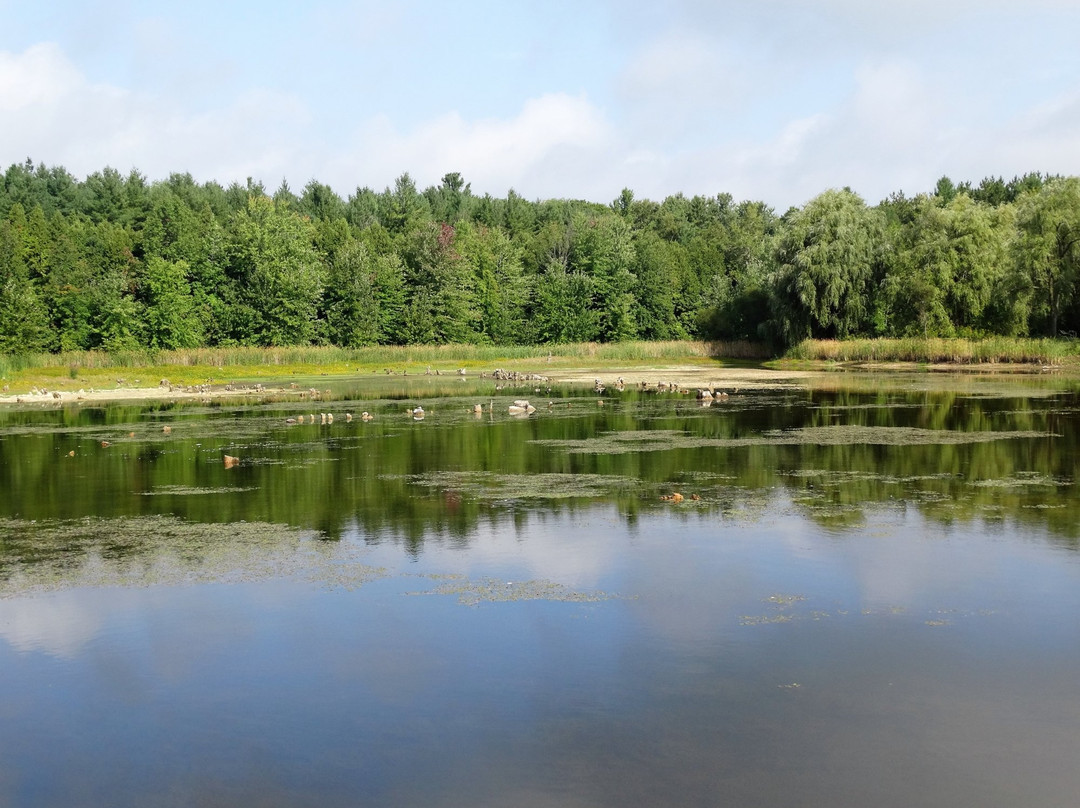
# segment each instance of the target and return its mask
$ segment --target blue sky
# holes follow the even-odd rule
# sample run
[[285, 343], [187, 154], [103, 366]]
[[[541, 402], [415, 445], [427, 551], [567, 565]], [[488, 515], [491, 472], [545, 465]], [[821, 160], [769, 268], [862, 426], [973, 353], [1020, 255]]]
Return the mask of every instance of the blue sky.
[[159, 179], [176, 170], [225, 184], [252, 176], [274, 190], [284, 178], [297, 192], [314, 177], [346, 196], [363, 185], [380, 191], [407, 170], [422, 188], [459, 171], [477, 192], [503, 196], [511, 187], [527, 198], [573, 197], [608, 203], [625, 187], [654, 200], [678, 192], [763, 200], [781, 212], [831, 187], [850, 186], [873, 204], [897, 189], [910, 194], [930, 190], [943, 173], [960, 180], [1038, 171], [1080, 175], [1080, 0], [895, 0], [887, 5], [857, 0], [666, 0], [665, 4], [628, 2], [368, 2], [316, 0], [307, 3], [243, 2], [0, 2], [0, 165], [26, 160], [64, 166], [80, 177], [107, 165]]

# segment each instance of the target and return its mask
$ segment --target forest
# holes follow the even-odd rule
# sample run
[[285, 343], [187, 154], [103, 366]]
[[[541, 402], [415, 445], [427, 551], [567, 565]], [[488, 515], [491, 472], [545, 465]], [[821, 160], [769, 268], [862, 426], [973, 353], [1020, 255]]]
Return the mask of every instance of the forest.
[[977, 185], [941, 178], [932, 191], [909, 197], [899, 191], [873, 206], [849, 189], [831, 189], [781, 215], [762, 202], [677, 194], [655, 203], [625, 190], [609, 205], [563, 199], [530, 201], [510, 190], [505, 197], [479, 196], [457, 172], [421, 191], [407, 172], [382, 192], [360, 187], [346, 199], [313, 179], [297, 194], [283, 181], [274, 193], [252, 179], [226, 187], [179, 172], [160, 182], [106, 168], [80, 181], [65, 169], [25, 161], [0, 174], [0, 354], [95, 350], [180, 349], [207, 346], [259, 346], [477, 343], [501, 345], [697, 338], [765, 342], [778, 350], [807, 338], [934, 336], [1074, 336], [1080, 327], [1080, 178], [1031, 173], [1008, 181], [990, 176]]

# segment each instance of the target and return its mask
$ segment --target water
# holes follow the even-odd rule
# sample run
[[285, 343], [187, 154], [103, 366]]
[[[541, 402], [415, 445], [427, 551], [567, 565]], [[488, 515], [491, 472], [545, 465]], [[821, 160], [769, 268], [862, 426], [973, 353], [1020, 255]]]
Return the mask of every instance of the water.
[[[1075, 475], [1080, 398], [1071, 384], [988, 378], [831, 377], [810, 387], [740, 393], [707, 409], [685, 398], [626, 394], [598, 398], [571, 390], [503, 394], [478, 418], [474, 396], [345, 400], [372, 390], [360, 387], [301, 410], [294, 403], [0, 411], [0, 804], [12, 806], [486, 806], [863, 806], [1073, 806], [1080, 791], [1080, 700], [1080, 573]], [[509, 400], [525, 394], [540, 408], [526, 420], [506, 415]], [[285, 418], [311, 411], [315, 424], [287, 425]], [[373, 411], [370, 424], [343, 416]], [[405, 413], [422, 402], [423, 422]]]

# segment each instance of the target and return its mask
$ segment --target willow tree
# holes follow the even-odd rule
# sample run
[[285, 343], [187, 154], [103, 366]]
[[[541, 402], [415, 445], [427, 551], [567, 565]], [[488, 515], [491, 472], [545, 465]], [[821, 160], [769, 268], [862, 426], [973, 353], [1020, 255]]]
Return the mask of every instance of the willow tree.
[[811, 200], [805, 207], [788, 214], [777, 245], [778, 270], [774, 301], [774, 309], [782, 333], [790, 343], [809, 338], [843, 338], [857, 333], [866, 327], [872, 307], [871, 292], [881, 223], [877, 212], [869, 209], [858, 195], [846, 189], [827, 191]]
[[994, 294], [1003, 288], [1007, 241], [1011, 228], [1010, 214], [975, 201], [966, 193], [960, 193], [944, 204], [927, 196], [911, 200], [912, 215], [897, 243], [892, 244], [888, 277], [884, 285], [890, 317], [890, 333], [929, 336], [950, 336], [958, 331], [981, 330], [985, 325]]

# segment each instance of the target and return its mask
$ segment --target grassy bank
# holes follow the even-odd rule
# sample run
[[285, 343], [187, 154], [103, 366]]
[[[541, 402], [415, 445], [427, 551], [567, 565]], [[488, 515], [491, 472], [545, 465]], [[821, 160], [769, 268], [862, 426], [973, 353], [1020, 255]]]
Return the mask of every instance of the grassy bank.
[[955, 364], [960, 365], [993, 364], [1017, 364], [1050, 365], [1080, 364], [1080, 341], [1069, 339], [1035, 339], [1000, 337], [991, 337], [977, 340], [932, 338], [824, 340], [805, 340], [787, 351], [782, 359], [827, 362]]
[[770, 357], [766, 346], [740, 342], [667, 341], [663, 342], [587, 343], [546, 346], [488, 346], [466, 345], [419, 346], [378, 346], [354, 349], [328, 347], [261, 348], [237, 347], [145, 352], [78, 352], [0, 356], [0, 376], [13, 392], [22, 392], [33, 386], [50, 388], [110, 387], [120, 382], [128, 386], [155, 386], [161, 378], [180, 385], [225, 381], [381, 372], [424, 373], [429, 367], [446, 374], [462, 367], [471, 371], [503, 369], [529, 369], [614, 366], [650, 362], [674, 363], [697, 360], [726, 359], [762, 360]]

